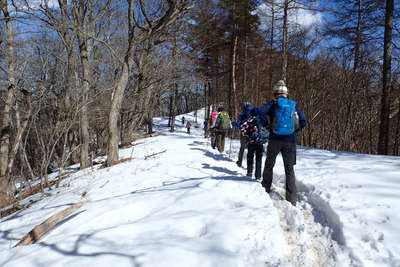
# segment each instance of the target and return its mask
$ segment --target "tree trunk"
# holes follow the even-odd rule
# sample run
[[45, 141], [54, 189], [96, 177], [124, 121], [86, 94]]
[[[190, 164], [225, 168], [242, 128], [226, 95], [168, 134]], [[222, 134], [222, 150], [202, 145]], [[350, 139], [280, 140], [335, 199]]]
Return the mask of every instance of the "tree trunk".
[[177, 78], [178, 80], [177, 73], [177, 59], [176, 61], [177, 53], [177, 45], [176, 32], [173, 39], [172, 60], [174, 68], [173, 87], [172, 89], [171, 87], [171, 101], [170, 116], [171, 120], [170, 131], [173, 132], [175, 131], [175, 122], [176, 110], [178, 89]]
[[90, 77], [90, 67], [89, 63], [87, 45], [87, 39], [81, 36], [79, 42], [80, 40], [80, 55], [82, 67], [83, 75], [83, 81], [81, 95], [82, 100], [81, 105], [82, 105], [80, 115], [80, 132], [81, 138], [80, 143], [80, 169], [86, 168], [90, 166], [89, 155], [89, 142], [90, 138], [89, 133], [88, 108], [88, 96], [90, 85], [89, 81]]
[[232, 88], [231, 86], [232, 93], [232, 97], [230, 109], [229, 111], [232, 117], [236, 117], [237, 113], [237, 103], [236, 105], [237, 97], [237, 83], [236, 79], [237, 59], [237, 51], [238, 41], [238, 37], [235, 33], [235, 35], [233, 39], [232, 60], [231, 73], [231, 82]]
[[79, 54], [81, 63], [82, 75], [83, 82], [81, 88], [81, 101], [80, 124], [80, 169], [86, 168], [90, 166], [89, 157], [89, 140], [90, 138], [89, 133], [88, 110], [87, 106], [88, 104], [88, 95], [90, 87], [89, 79], [91, 78], [90, 71], [88, 40], [87, 36], [90, 26], [87, 22], [85, 18], [85, 9], [87, 8], [86, 3], [79, 1], [73, 3], [73, 10], [75, 26], [75, 32], [78, 38], [79, 48]]
[[29, 92], [25, 92], [25, 98], [26, 105], [28, 109], [25, 113], [24, 117], [20, 120], [20, 112], [18, 107], [16, 108], [17, 112], [17, 125], [18, 125], [16, 133], [14, 137], [13, 143], [11, 147], [11, 149], [9, 153], [9, 160], [7, 170], [7, 175], [9, 178], [12, 172], [12, 169], [17, 153], [20, 144], [22, 139], [23, 134], [27, 126], [32, 110], [31, 95]]
[[400, 151], [399, 152], [400, 148], [400, 100], [399, 98], [398, 105], [397, 120], [395, 134], [395, 138], [393, 150], [393, 155], [398, 156]]
[[286, 84], [287, 76], [287, 72], [288, 52], [288, 6], [289, 0], [284, 0], [284, 4], [283, 27], [282, 49], [282, 79]]
[[[147, 15], [148, 11], [144, 5], [140, 5], [140, 7], [135, 6], [136, 2], [135, 0], [129, 0], [127, 12], [128, 14], [128, 45], [121, 68], [121, 74], [116, 83], [112, 95], [108, 126], [109, 134], [107, 158], [107, 165], [110, 166], [114, 165], [118, 159], [118, 146], [119, 140], [118, 118], [126, 86], [127, 86], [130, 73], [130, 68], [133, 64], [133, 58], [135, 47], [135, 42], [139, 42], [135, 37], [137, 22], [135, 16], [137, 11], [143, 14], [147, 23], [146, 26], [141, 25], [140, 29], [146, 29], [145, 36], [142, 40], [142, 42], [151, 40], [157, 32], [161, 31], [165, 27], [176, 19], [184, 9], [186, 2], [182, 1], [178, 1], [168, 0], [168, 7], [165, 13], [160, 17], [154, 18], [154, 20]], [[155, 45], [153, 41], [152, 46]]]
[[175, 123], [175, 118], [177, 114], [177, 107], [176, 109], [177, 103], [178, 85], [176, 81], [175, 81], [172, 89], [171, 101], [170, 117], [171, 119], [170, 131], [173, 132], [175, 131], [175, 127], [176, 121]]
[[388, 155], [389, 134], [390, 130], [389, 125], [390, 103], [390, 99], [391, 73], [392, 43], [393, 16], [394, 0], [387, 0], [386, 3], [385, 26], [384, 39], [384, 47], [383, 70], [381, 105], [380, 120], [380, 125], [378, 143], [378, 154]]
[[[61, 114], [62, 112], [62, 119], [67, 122], [67, 121], [71, 123], [71, 117], [69, 113], [71, 108], [70, 93], [71, 88], [73, 83], [73, 78], [74, 74], [72, 66], [73, 58], [73, 52], [71, 40], [68, 36], [63, 38], [67, 41], [65, 47], [67, 51], [67, 63], [66, 80], [66, 84], [63, 91], [63, 100], [61, 110], [62, 108]], [[64, 166], [69, 165], [68, 163], [72, 164], [76, 163], [71, 160], [69, 151], [73, 151], [73, 146], [69, 145], [68, 150], [66, 149], [70, 142], [67, 142], [71, 139], [73, 139], [73, 130], [69, 130], [65, 132], [63, 140], [61, 160], [61, 164], [60, 168], [62, 173]]]
[[[275, 28], [275, 3], [276, 2], [272, 1], [271, 14], [271, 26], [270, 24], [271, 29], [269, 41], [270, 46], [269, 57], [269, 70], [270, 68], [269, 75], [270, 79], [269, 80], [269, 89], [272, 89], [273, 85], [273, 73], [274, 75], [273, 60], [274, 39], [275, 33], [274, 34]], [[258, 67], [258, 62], [257, 65]]]
[[358, 7], [357, 16], [358, 14], [357, 21], [356, 36], [356, 40], [354, 48], [354, 56], [353, 73], [356, 73], [358, 69], [360, 61], [360, 48], [362, 39], [362, 35], [361, 24], [363, 8], [362, 7], [362, 0], [358, 0]]
[[119, 134], [118, 121], [120, 109], [122, 103], [124, 92], [128, 82], [129, 74], [129, 64], [126, 58], [122, 68], [122, 72], [113, 91], [109, 116], [109, 121], [108, 125], [109, 135], [107, 157], [107, 165], [110, 166], [114, 165], [118, 160], [118, 154]]
[[244, 56], [243, 71], [243, 75], [242, 92], [242, 102], [247, 101], [249, 100], [247, 96], [246, 98], [247, 80], [247, 67], [248, 49], [248, 38], [246, 34], [245, 41], [245, 52]]
[[7, 175], [7, 171], [9, 160], [9, 150], [11, 131], [11, 109], [14, 104], [14, 98], [16, 91], [16, 80], [15, 76], [16, 66], [14, 51], [14, 36], [13, 27], [8, 9], [8, 0], [1, 0], [0, 3], [1, 10], [4, 16], [6, 25], [7, 37], [7, 43], [8, 85], [7, 92], [5, 93], [5, 97], [4, 104], [2, 112], [2, 117], [0, 120], [0, 195], [0, 202], [8, 197], [9, 181]]

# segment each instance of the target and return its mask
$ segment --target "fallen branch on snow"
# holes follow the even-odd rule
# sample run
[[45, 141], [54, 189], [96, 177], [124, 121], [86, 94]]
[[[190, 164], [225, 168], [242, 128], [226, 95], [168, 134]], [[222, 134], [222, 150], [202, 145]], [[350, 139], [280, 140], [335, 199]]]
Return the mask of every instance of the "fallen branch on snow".
[[89, 202], [89, 200], [85, 200], [74, 204], [70, 207], [60, 212], [59, 212], [45, 220], [44, 222], [36, 226], [26, 235], [22, 238], [20, 242], [13, 246], [14, 247], [33, 244], [37, 242], [43, 235], [49, 231], [57, 224], [72, 213], [88, 202]]
[[165, 150], [160, 152], [154, 153], [150, 155], [145, 156], [144, 159], [146, 160], [151, 157], [155, 156], [162, 153], [164, 153], [168, 150]]

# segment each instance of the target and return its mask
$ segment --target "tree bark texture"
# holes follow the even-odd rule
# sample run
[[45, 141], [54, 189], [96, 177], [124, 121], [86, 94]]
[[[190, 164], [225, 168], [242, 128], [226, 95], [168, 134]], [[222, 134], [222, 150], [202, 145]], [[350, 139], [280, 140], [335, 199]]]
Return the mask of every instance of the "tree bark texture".
[[1, 0], [0, 3], [1, 10], [5, 19], [7, 39], [7, 53], [8, 87], [5, 95], [5, 99], [2, 114], [2, 118], [0, 118], [0, 195], [0, 201], [8, 197], [9, 181], [7, 175], [7, 171], [9, 160], [9, 155], [11, 131], [11, 112], [14, 105], [14, 101], [17, 88], [16, 87], [16, 66], [14, 46], [15, 46], [14, 39], [14, 35], [12, 21], [8, 9], [8, 0]]
[[391, 76], [391, 70], [392, 48], [393, 46], [392, 41], [393, 19], [394, 0], [387, 0], [386, 3], [385, 26], [384, 39], [384, 51], [382, 79], [381, 109], [380, 110], [380, 124], [379, 133], [378, 146], [377, 150], [378, 154], [387, 155], [388, 153], [389, 135], [390, 131], [389, 126], [390, 102], [390, 98]]
[[282, 49], [282, 79], [286, 84], [287, 78], [287, 72], [288, 52], [288, 16], [289, 0], [284, 0], [284, 6], [283, 13], [284, 11], [283, 20], [283, 28]]
[[81, 65], [82, 73], [82, 83], [80, 95], [81, 102], [80, 104], [81, 108], [80, 113], [80, 168], [82, 169], [86, 168], [90, 166], [89, 155], [89, 145], [90, 139], [89, 132], [88, 109], [88, 95], [90, 87], [89, 79], [91, 78], [90, 69], [89, 57], [88, 38], [88, 31], [90, 26], [87, 22], [84, 14], [85, 12], [86, 5], [83, 1], [74, 2], [73, 10], [75, 27], [75, 32], [78, 38], [79, 49], [79, 53]]

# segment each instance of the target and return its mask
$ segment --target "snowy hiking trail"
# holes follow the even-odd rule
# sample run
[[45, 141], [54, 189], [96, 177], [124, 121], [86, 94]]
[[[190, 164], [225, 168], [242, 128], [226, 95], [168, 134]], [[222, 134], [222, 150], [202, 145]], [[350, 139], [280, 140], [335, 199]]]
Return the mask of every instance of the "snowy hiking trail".
[[[50, 196], [17, 213], [6, 218], [0, 223], [0, 266], [215, 266], [400, 266], [396, 248], [385, 245], [387, 233], [365, 218], [357, 205], [340, 207], [335, 201], [336, 193], [345, 198], [356, 186], [339, 179], [344, 170], [334, 169], [333, 163], [342, 156], [330, 152], [300, 148], [296, 170], [300, 200], [296, 209], [284, 200], [284, 173], [280, 157], [274, 170], [274, 193], [269, 197], [258, 182], [243, 175], [247, 172], [235, 164], [239, 143], [232, 141], [232, 150], [222, 154], [211, 148], [207, 139], [202, 138], [200, 129], [193, 128], [194, 135], [187, 135], [180, 125], [175, 133], [167, 133], [165, 120], [155, 120], [164, 134], [160, 136], [138, 140], [134, 147], [120, 150], [121, 159], [133, 156], [133, 160], [108, 168], [79, 171], [61, 183], [60, 187], [48, 192]], [[46, 218], [80, 200], [85, 192], [91, 201], [48, 233], [35, 245], [10, 249], [26, 233]], [[349, 227], [344, 224], [353, 217], [351, 228], [358, 222], [369, 223], [368, 229], [362, 229], [366, 235], [361, 241], [346, 231]], [[350, 166], [372, 164], [366, 159], [360, 163], [354, 162], [362, 156], [355, 155]], [[382, 158], [382, 164], [391, 165], [392, 159]], [[389, 223], [395, 216], [385, 214]], [[226, 150], [230, 149], [230, 141], [226, 140]], [[379, 202], [380, 208], [386, 208], [387, 204]], [[393, 178], [399, 173], [393, 169]], [[346, 203], [346, 199], [339, 199], [339, 202]], [[355, 209], [347, 213], [345, 209]], [[368, 250], [368, 246], [376, 247]]]
[[[239, 168], [225, 155], [211, 149], [205, 139], [178, 133], [167, 136], [160, 136], [148, 139], [145, 143], [134, 147], [133, 155], [143, 156], [114, 168], [102, 169], [92, 173], [87, 170], [88, 176], [68, 183], [76, 190], [76, 202], [80, 193], [87, 192], [93, 203], [107, 203], [104, 209], [98, 210], [97, 205], [89, 204], [85, 207], [86, 211], [76, 214], [88, 223], [79, 226], [71, 222], [55, 229], [39, 243], [41, 250], [54, 250], [62, 254], [75, 253], [85, 258], [94, 255], [120, 255], [150, 266], [164, 266], [160, 262], [152, 263], [159, 258], [175, 258], [175, 263], [182, 260], [186, 266], [255, 266], [275, 266], [285, 264], [286, 259], [289, 266], [322, 266], [308, 263], [307, 259], [296, 260], [302, 256], [291, 259], [283, 251], [295, 251], [299, 241], [292, 238], [291, 243], [283, 239], [283, 225], [287, 224], [280, 219], [279, 212], [284, 209], [291, 209], [290, 205], [282, 204], [283, 209], [275, 209], [271, 201], [258, 182], [243, 176], [243, 170]], [[126, 248], [122, 252], [96, 252], [96, 247], [105, 243], [116, 251], [121, 251], [121, 247], [114, 243], [113, 239], [125, 240], [121, 243], [138, 252], [131, 256]], [[132, 173], [136, 178], [147, 177], [145, 179], [133, 181], [132, 188], [118, 188], [118, 195], [112, 192], [118, 184], [117, 179], [129, 179]], [[141, 247], [146, 247], [148, 242], [155, 243], [159, 251], [146, 257], [142, 254]], [[203, 251], [190, 251], [193, 241], [198, 248], [199, 244], [209, 253], [217, 253], [216, 257], [202, 257]], [[147, 242], [135, 243], [135, 237], [146, 236]], [[39, 209], [45, 208], [52, 210], [55, 203], [52, 201]], [[234, 229], [237, 224], [246, 225], [250, 229]], [[102, 227], [93, 229], [93, 221], [101, 223]], [[15, 266], [20, 260], [8, 262], [5, 266]], [[145, 156], [156, 154], [161, 151], [165, 152], [144, 160]], [[180, 139], [180, 147], [176, 147], [176, 138]], [[296, 214], [294, 220], [301, 220], [301, 215]], [[126, 149], [122, 154], [132, 153], [131, 149]], [[77, 239], [75, 228], [80, 228]], [[122, 186], [126, 187], [128, 183], [120, 181]], [[121, 219], [120, 214], [130, 215]], [[23, 251], [33, 248], [17, 248]], [[171, 231], [176, 238], [171, 240]], [[74, 246], [77, 250], [68, 250]], [[124, 234], [120, 235], [121, 227]], [[169, 261], [165, 266], [171, 266]], [[62, 261], [56, 263], [62, 265]], [[61, 242], [61, 246], [56, 245]]]
[[[70, 192], [60, 189], [53, 196], [34, 205], [30, 211], [23, 211], [6, 219], [2, 224], [2, 229], [8, 229], [8, 244], [3, 243], [2, 247], [13, 244], [34, 225], [39, 223], [45, 218], [66, 206], [65, 199], [67, 194], [70, 202], [77, 202], [84, 191], [92, 201], [74, 215], [45, 236], [37, 245], [13, 249], [15, 253], [12, 257], [3, 251], [0, 255], [0, 266], [30, 266], [32, 262], [32, 254], [38, 254], [33, 265], [50, 266], [78, 265], [109, 266], [118, 257], [121, 265], [152, 266], [263, 266], [266, 259], [279, 259], [282, 248], [276, 241], [281, 237], [277, 229], [277, 213], [261, 188], [254, 182], [226, 166], [236, 166], [223, 155], [215, 154], [207, 149], [204, 139], [179, 134], [167, 136], [160, 136], [144, 140], [142, 145], [135, 145], [133, 155], [136, 159], [111, 168], [101, 169], [94, 172], [88, 170], [76, 173], [75, 178], [68, 181]], [[28, 220], [23, 227], [12, 228], [19, 216]], [[144, 161], [145, 156], [165, 150], [167, 151]], [[131, 154], [131, 148], [120, 152], [126, 155]], [[45, 259], [40, 256], [44, 253], [49, 256]], [[180, 147], [174, 140], [179, 137]], [[67, 255], [75, 256], [70, 259]]]

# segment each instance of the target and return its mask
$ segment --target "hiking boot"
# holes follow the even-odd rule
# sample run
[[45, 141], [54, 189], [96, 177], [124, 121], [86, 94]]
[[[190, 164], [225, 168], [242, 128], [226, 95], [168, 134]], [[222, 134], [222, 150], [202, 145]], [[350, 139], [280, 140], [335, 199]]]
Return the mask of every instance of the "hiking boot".
[[251, 177], [252, 177], [252, 173], [247, 173], [246, 176]]
[[242, 167], [242, 166], [241, 162], [237, 161], [236, 163], [238, 167]]
[[261, 177], [257, 177], [255, 178], [257, 181], [261, 181]]
[[268, 194], [272, 191], [271, 190], [267, 188], [265, 184], [262, 182], [261, 183], [262, 186]]

